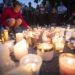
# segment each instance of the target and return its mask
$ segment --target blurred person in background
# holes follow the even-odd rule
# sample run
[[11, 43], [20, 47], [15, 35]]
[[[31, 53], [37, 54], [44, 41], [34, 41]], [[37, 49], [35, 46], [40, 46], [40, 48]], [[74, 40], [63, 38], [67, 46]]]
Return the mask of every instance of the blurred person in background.
[[3, 0], [4, 5], [5, 7], [10, 6], [12, 6], [12, 3], [18, 0]]
[[66, 21], [67, 11], [68, 9], [67, 8], [63, 3], [61, 0], [57, 6], [57, 13], [60, 20], [60, 24], [64, 23], [65, 19]]
[[20, 26], [22, 26], [24, 28], [29, 28], [29, 27], [25, 20], [24, 20], [20, 11], [22, 7], [22, 4], [20, 2], [16, 1], [14, 3], [13, 1], [13, 6], [11, 7], [6, 7], [3, 12], [2, 14], [1, 21], [2, 19], [2, 24], [4, 28], [9, 30], [9, 31], [13, 29], [13, 31], [15, 31], [17, 27], [18, 28]]
[[35, 23], [36, 25], [40, 24], [39, 16], [40, 14], [40, 7], [41, 6], [37, 5], [35, 11]]
[[74, 25], [75, 25], [75, 10], [73, 10], [70, 17], [69, 18], [71, 24]]
[[45, 25], [45, 5], [43, 3], [41, 4], [39, 10], [40, 8], [40, 16], [39, 14], [40, 25], [43, 26]]
[[45, 24], [49, 25], [50, 23], [50, 16], [52, 9], [52, 7], [49, 1], [50, 0], [46, 0], [45, 7]]
[[33, 25], [34, 21], [34, 8], [32, 7], [32, 3], [30, 1], [28, 4], [28, 10], [27, 8], [28, 12], [27, 10], [28, 16], [28, 21], [29, 25]]

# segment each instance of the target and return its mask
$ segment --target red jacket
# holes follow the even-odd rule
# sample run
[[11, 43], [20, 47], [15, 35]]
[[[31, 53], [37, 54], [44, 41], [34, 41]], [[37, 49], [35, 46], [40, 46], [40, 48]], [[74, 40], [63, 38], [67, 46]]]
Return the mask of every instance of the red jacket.
[[22, 25], [26, 28], [28, 28], [28, 25], [23, 18], [20, 12], [19, 13], [15, 13], [12, 8], [8, 7], [6, 8], [5, 8], [2, 14], [2, 19], [1, 17], [3, 27], [5, 28], [7, 24], [6, 23], [7, 19], [12, 18], [16, 18], [14, 19], [18, 18], [21, 18], [22, 20]]

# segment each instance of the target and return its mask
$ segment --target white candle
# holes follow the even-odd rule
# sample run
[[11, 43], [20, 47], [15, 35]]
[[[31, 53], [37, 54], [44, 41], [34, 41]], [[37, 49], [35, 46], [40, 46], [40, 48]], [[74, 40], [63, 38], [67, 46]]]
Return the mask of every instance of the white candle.
[[[8, 47], [4, 44], [0, 44], [0, 72], [4, 73], [7, 71], [9, 71], [9, 70], [14, 68], [15, 66], [15, 62], [11, 60], [10, 53]], [[3, 75], [4, 74], [2, 74], [2, 75]], [[1, 74], [1, 73], [0, 73], [0, 74]]]
[[5, 75], [38, 75], [39, 73], [40, 67], [42, 63], [42, 61], [41, 57], [38, 56], [34, 54], [28, 54], [28, 55], [24, 57], [20, 60], [20, 64], [19, 67], [13, 69], [5, 73]]
[[29, 54], [27, 55], [20, 60], [20, 65], [23, 66], [26, 72], [30, 72], [27, 74], [31, 75], [35, 75], [33, 74], [38, 75], [39, 73], [39, 71], [42, 64], [42, 58], [39, 56], [35, 54]]
[[33, 37], [33, 32], [31, 30], [29, 33], [29, 37]]
[[22, 40], [23, 38], [23, 33], [16, 33], [16, 40], [17, 42]]
[[54, 42], [55, 48], [56, 51], [63, 52], [64, 46], [65, 46], [65, 42], [63, 38], [61, 37], [59, 37], [53, 41], [56, 41]]
[[75, 75], [75, 55], [74, 55], [70, 53], [64, 53], [59, 56], [59, 61], [60, 73], [62, 75]]
[[28, 44], [25, 39], [22, 39], [22, 40], [16, 43], [14, 47], [14, 54], [17, 60], [19, 60], [24, 56], [28, 54], [28, 48], [29, 48]]
[[12, 52], [13, 52], [14, 40], [10, 40], [6, 42], [5, 41], [5, 46], [7, 46], [7, 47], [11, 53]]

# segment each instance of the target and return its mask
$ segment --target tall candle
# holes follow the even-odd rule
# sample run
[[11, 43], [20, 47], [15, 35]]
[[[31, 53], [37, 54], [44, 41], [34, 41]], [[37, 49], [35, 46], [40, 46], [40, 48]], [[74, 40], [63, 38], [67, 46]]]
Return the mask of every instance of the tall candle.
[[60, 75], [75, 75], [75, 55], [74, 55], [70, 53], [64, 53], [60, 55], [59, 58], [59, 65], [60, 71]]
[[19, 60], [24, 56], [28, 54], [28, 48], [29, 48], [28, 44], [25, 39], [20, 40], [22, 41], [17, 42], [14, 46], [14, 54], [17, 60]]

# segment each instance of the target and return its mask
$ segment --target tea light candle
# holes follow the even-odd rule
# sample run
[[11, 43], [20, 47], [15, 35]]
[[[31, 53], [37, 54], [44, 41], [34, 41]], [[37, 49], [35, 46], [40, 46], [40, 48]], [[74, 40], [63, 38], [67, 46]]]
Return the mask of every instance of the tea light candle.
[[75, 55], [74, 55], [70, 53], [64, 53], [59, 56], [59, 61], [60, 73], [62, 75], [75, 75]]

